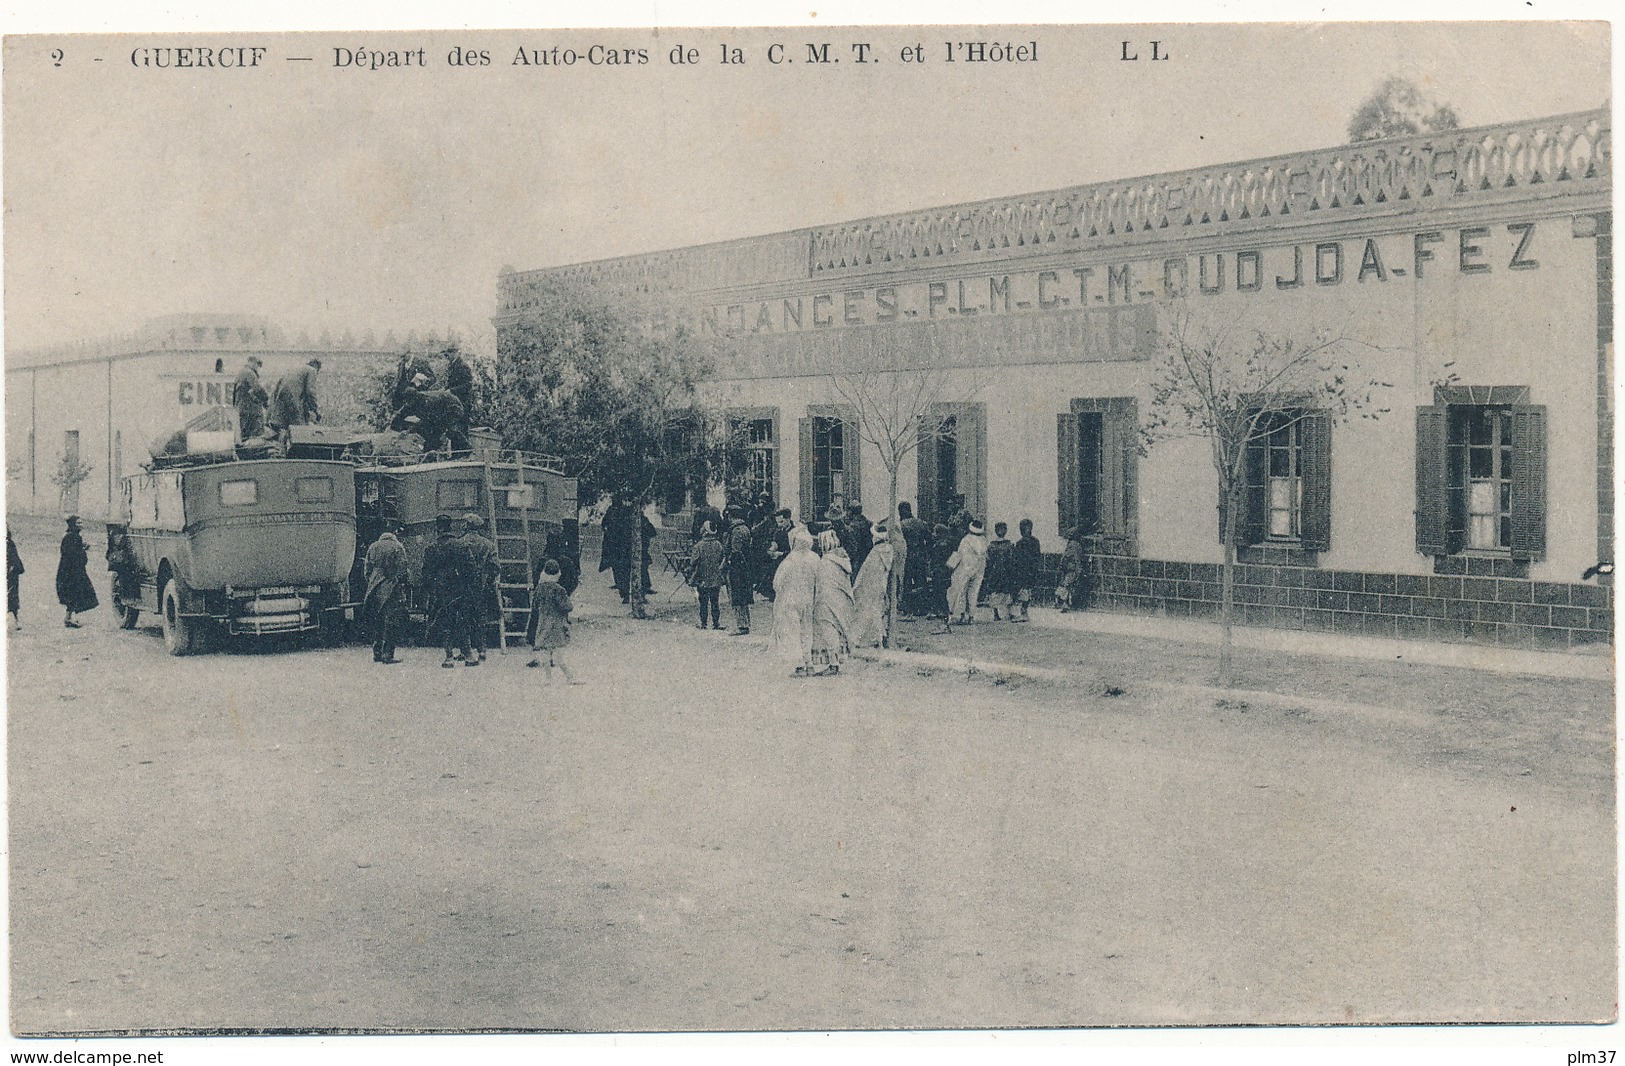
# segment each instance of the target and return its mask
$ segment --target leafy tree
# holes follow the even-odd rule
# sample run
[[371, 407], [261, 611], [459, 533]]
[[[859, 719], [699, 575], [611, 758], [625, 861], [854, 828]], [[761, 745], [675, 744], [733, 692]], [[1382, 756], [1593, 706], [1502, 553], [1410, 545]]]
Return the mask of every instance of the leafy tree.
[[[680, 327], [665, 335], [638, 326], [643, 317], [635, 301], [614, 306], [596, 289], [555, 278], [541, 291], [523, 319], [501, 329], [489, 415], [506, 446], [549, 453], [562, 459], [567, 474], [578, 479], [578, 499], [588, 506], [610, 495], [622, 495], [640, 509], [672, 482], [704, 486], [710, 479], [709, 472], [724, 470], [727, 446], [721, 419], [702, 407], [695, 388], [712, 373], [712, 355]], [[641, 581], [633, 580], [633, 616], [643, 617]]]
[[1219, 684], [1229, 686], [1233, 678], [1234, 574], [1247, 487], [1248, 451], [1273, 433], [1305, 421], [1310, 415], [1327, 415], [1334, 423], [1351, 417], [1376, 418], [1389, 410], [1376, 406], [1378, 391], [1390, 385], [1374, 379], [1360, 382], [1347, 351], [1355, 347], [1372, 347], [1343, 334], [1320, 329], [1304, 336], [1278, 335], [1237, 323], [1201, 323], [1188, 313], [1173, 316], [1161, 333], [1152, 373], [1151, 397], [1140, 431], [1144, 448], [1172, 437], [1197, 437], [1207, 441], [1219, 488], [1223, 547], [1220, 609], [1221, 637]]
[[1460, 128], [1459, 118], [1451, 106], [1439, 103], [1425, 94], [1412, 82], [1404, 78], [1393, 76], [1384, 80], [1373, 93], [1358, 106], [1348, 122], [1348, 137], [1350, 143]]
[[475, 377], [475, 408], [467, 412], [470, 425], [488, 425], [490, 402], [494, 387], [494, 370], [489, 360], [470, 357], [454, 342], [416, 345], [405, 350], [390, 365], [373, 367], [359, 374], [339, 376], [325, 388], [333, 402], [323, 408], [327, 421], [336, 424], [359, 424], [380, 432], [388, 428], [399, 406], [400, 389], [418, 372], [426, 373], [436, 388], [443, 388], [449, 363], [454, 356], [463, 354]]

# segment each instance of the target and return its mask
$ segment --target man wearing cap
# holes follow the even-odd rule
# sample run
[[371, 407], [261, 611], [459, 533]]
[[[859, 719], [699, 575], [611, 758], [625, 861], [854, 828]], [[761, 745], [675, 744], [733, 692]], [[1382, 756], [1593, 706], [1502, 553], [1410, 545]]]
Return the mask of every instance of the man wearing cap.
[[479, 666], [479, 660], [471, 645], [468, 603], [475, 567], [468, 548], [457, 535], [455, 519], [447, 513], [436, 518], [437, 539], [425, 549], [423, 561], [423, 583], [428, 596], [431, 630], [437, 625], [444, 631], [445, 657], [442, 667], [454, 668], [454, 653], [460, 654], [468, 666]]
[[461, 539], [468, 552], [473, 568], [471, 572], [468, 618], [473, 646], [479, 661], [486, 659], [486, 630], [493, 618], [500, 624], [502, 619], [495, 609], [499, 602], [497, 584], [499, 569], [496, 544], [483, 534], [487, 522], [479, 514], [471, 512], [465, 515], [463, 522], [465, 531]]
[[269, 398], [260, 381], [259, 369], [264, 363], [258, 355], [250, 354], [236, 377], [233, 388], [233, 400], [238, 416], [240, 439], [244, 441], [261, 436], [264, 432], [266, 407]]
[[276, 431], [278, 439], [287, 444], [289, 440], [288, 428], [292, 426], [320, 423], [320, 415], [314, 383], [322, 364], [320, 358], [312, 358], [304, 365], [278, 379], [271, 397], [271, 428]]
[[373, 656], [376, 663], [388, 665], [400, 662], [395, 657], [396, 638], [401, 626], [405, 603], [405, 587], [407, 580], [407, 563], [404, 549], [392, 526], [385, 529], [367, 551], [365, 562], [367, 586], [363, 609], [371, 623], [373, 634]]

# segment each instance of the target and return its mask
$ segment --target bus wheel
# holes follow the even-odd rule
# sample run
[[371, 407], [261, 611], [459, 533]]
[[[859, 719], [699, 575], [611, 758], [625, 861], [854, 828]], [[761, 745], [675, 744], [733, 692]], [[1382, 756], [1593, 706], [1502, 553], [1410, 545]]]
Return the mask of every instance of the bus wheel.
[[139, 608], [115, 596], [115, 610], [121, 629], [130, 630], [136, 628], [140, 613]]
[[166, 648], [172, 656], [183, 656], [193, 652], [197, 643], [195, 624], [181, 614], [180, 596], [177, 582], [172, 580], [165, 585], [161, 600], [163, 631]]

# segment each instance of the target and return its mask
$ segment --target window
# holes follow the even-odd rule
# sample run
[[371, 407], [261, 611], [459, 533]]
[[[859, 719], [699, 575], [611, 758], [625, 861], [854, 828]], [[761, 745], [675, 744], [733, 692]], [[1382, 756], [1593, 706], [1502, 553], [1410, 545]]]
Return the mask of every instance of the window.
[[1435, 405], [1417, 409], [1417, 551], [1437, 556], [1468, 552], [1501, 555], [1525, 561], [1545, 556], [1545, 407], [1527, 404], [1528, 388], [1519, 386], [1439, 388]]
[[923, 421], [930, 430], [922, 432], [918, 447], [917, 496], [918, 515], [930, 523], [947, 522], [961, 509], [980, 519], [988, 518], [985, 476], [986, 437], [984, 404], [942, 403], [934, 405]]
[[444, 480], [437, 482], [436, 497], [436, 509], [443, 513], [476, 510], [479, 505], [479, 482], [474, 480]]
[[1137, 524], [1137, 405], [1132, 397], [1073, 399], [1070, 411], [1058, 415], [1058, 528], [1061, 532], [1078, 525], [1097, 531], [1107, 552], [1131, 555], [1136, 552]]
[[333, 487], [331, 477], [304, 477], [295, 479], [295, 496], [297, 501], [303, 503], [320, 503], [331, 502], [333, 498]]
[[753, 414], [742, 417], [735, 417], [730, 420], [730, 431], [735, 468], [729, 485], [740, 502], [750, 503], [764, 497], [775, 502], [779, 499], [776, 419], [771, 413]]
[[801, 490], [799, 506], [803, 518], [821, 518], [836, 501], [845, 504], [861, 499], [859, 468], [858, 432], [855, 418], [847, 407], [809, 407], [809, 417], [800, 420], [801, 450]]
[[253, 479], [223, 480], [219, 486], [219, 495], [220, 503], [225, 506], [244, 506], [257, 504], [257, 481]]
[[1303, 492], [1301, 422], [1286, 416], [1277, 416], [1262, 443], [1265, 453], [1266, 503], [1269, 512], [1266, 526], [1268, 538], [1279, 540], [1299, 540], [1302, 530]]
[[831, 418], [815, 418], [813, 429], [813, 477], [814, 481], [812, 513], [820, 515], [838, 501], [844, 502], [847, 497], [846, 470], [846, 426], [844, 422]]
[[[1266, 414], [1259, 420], [1254, 438], [1247, 444], [1244, 462], [1243, 511], [1238, 518], [1237, 543], [1242, 547], [1268, 543], [1290, 545], [1314, 552], [1330, 548], [1330, 416], [1325, 412], [1306, 409], [1290, 409]], [[1219, 535], [1222, 543], [1228, 504], [1221, 491], [1219, 506]]]

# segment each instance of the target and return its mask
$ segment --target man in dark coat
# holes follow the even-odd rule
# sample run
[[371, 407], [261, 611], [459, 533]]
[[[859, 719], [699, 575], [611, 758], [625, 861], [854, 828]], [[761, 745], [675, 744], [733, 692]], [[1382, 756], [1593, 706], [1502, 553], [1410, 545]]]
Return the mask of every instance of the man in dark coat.
[[468, 550], [474, 569], [471, 575], [471, 594], [468, 613], [473, 646], [479, 660], [485, 661], [487, 628], [494, 619], [500, 627], [502, 620], [497, 607], [499, 603], [497, 582], [500, 573], [496, 544], [483, 534], [487, 521], [481, 516], [472, 512], [465, 515], [462, 542]]
[[126, 604], [139, 601], [141, 577], [140, 566], [129, 540], [127, 526], [120, 524], [109, 524], [106, 557], [108, 569], [113, 575], [113, 591], [115, 598], [115, 607], [121, 601]]
[[848, 506], [848, 516], [838, 527], [838, 537], [850, 557], [853, 575], [860, 573], [863, 563], [874, 546], [873, 523], [863, 512], [862, 503], [853, 499]]
[[[769, 501], [758, 506], [760, 516], [751, 523], [752, 537], [752, 558], [757, 594], [770, 601], [772, 597], [772, 578], [776, 567], [770, 559], [770, 551], [773, 547], [778, 528], [778, 524], [774, 509]], [[731, 522], [725, 525], [731, 531]]]
[[469, 450], [467, 409], [450, 390], [426, 390], [413, 387], [407, 390], [391, 424], [393, 430], [411, 432], [421, 437], [425, 451], [447, 449], [454, 452], [465, 452]]
[[363, 608], [370, 621], [374, 637], [373, 646], [374, 661], [385, 665], [396, 664], [395, 652], [397, 635], [401, 628], [406, 599], [407, 565], [405, 551], [393, 529], [386, 529], [367, 551], [365, 566], [367, 585]]
[[473, 372], [459, 350], [452, 349], [449, 357], [444, 389], [453, 395], [462, 406], [466, 419], [472, 416], [474, 409], [475, 382]]
[[904, 570], [901, 603], [902, 614], [912, 616], [927, 614], [931, 565], [930, 548], [932, 541], [931, 529], [925, 522], [914, 516], [911, 504], [905, 501], [898, 504], [898, 513], [901, 519], [901, 529], [907, 548]]
[[611, 570], [615, 588], [619, 592], [623, 603], [629, 602], [632, 541], [636, 513], [624, 496], [617, 494], [613, 499], [602, 520], [603, 533], [599, 571]]
[[304, 365], [278, 379], [271, 396], [270, 425], [284, 445], [288, 443], [288, 426], [320, 423], [320, 413], [315, 391], [315, 379], [322, 365], [320, 358], [313, 358]]
[[25, 572], [25, 568], [8, 527], [7, 532], [8, 572], [8, 612], [12, 617], [18, 630], [21, 630], [20, 617], [20, 576]]
[[259, 356], [250, 354], [235, 379], [232, 396], [238, 416], [240, 440], [246, 441], [263, 435], [265, 427], [265, 413], [269, 397], [260, 381], [259, 368], [264, 364]]
[[789, 508], [780, 508], [769, 519], [765, 529], [760, 530], [762, 537], [756, 541], [757, 549], [756, 561], [758, 588], [765, 586], [766, 590], [763, 594], [770, 602], [774, 599], [773, 580], [780, 562], [789, 554], [792, 530], [794, 526]]
[[756, 564], [759, 557], [755, 535], [745, 521], [739, 507], [735, 506], [728, 509], [728, 528], [723, 540], [730, 600], [735, 622], [734, 635], [747, 635], [750, 631], [750, 606], [753, 601], [753, 590], [757, 582]]
[[74, 620], [74, 615], [94, 609], [100, 603], [87, 571], [88, 552], [81, 535], [77, 515], [66, 518], [66, 532], [61, 542], [59, 562], [56, 578], [58, 600], [65, 608], [64, 626], [68, 628], [79, 628], [79, 623]]
[[469, 626], [469, 610], [475, 565], [467, 547], [456, 534], [455, 522], [451, 515], [438, 515], [437, 520], [437, 540], [425, 549], [423, 563], [423, 583], [428, 594], [431, 617], [444, 629], [445, 657], [442, 667], [454, 667], [454, 654], [460, 654], [468, 666], [479, 666], [479, 660], [472, 647]]

